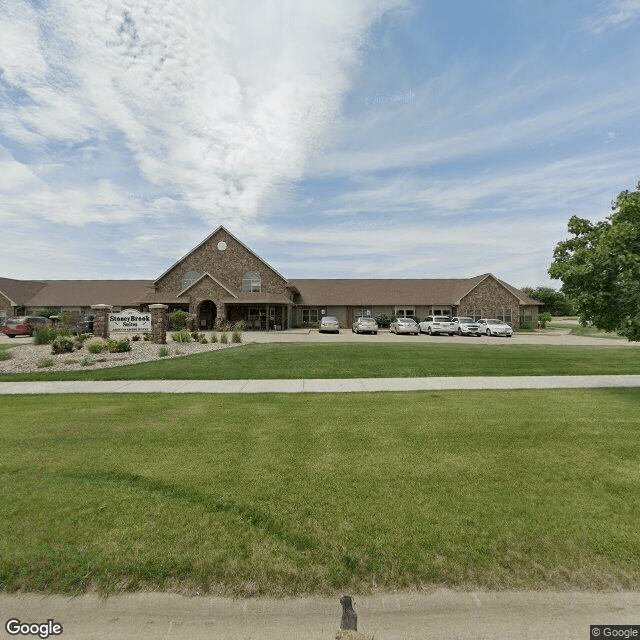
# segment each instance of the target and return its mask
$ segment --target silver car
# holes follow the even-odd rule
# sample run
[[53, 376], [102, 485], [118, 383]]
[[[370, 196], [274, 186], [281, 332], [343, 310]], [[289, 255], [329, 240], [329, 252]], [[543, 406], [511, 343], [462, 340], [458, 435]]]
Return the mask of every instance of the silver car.
[[452, 320], [455, 328], [458, 335], [470, 335], [481, 336], [481, 330], [480, 325], [476, 322], [470, 317], [453, 317]]
[[501, 336], [512, 337], [513, 333], [511, 326], [500, 320], [496, 319], [483, 319], [478, 320], [481, 330], [488, 336]]
[[411, 318], [397, 318], [390, 324], [390, 332], [397, 334], [402, 334], [400, 333], [418, 335], [419, 331], [418, 324]]
[[319, 333], [326, 332], [332, 332], [339, 333], [339, 322], [336, 317], [328, 316], [323, 316], [320, 322], [319, 329]]
[[377, 323], [375, 319], [371, 317], [359, 317], [352, 323], [352, 332], [358, 334], [362, 332], [377, 334], [379, 328]]

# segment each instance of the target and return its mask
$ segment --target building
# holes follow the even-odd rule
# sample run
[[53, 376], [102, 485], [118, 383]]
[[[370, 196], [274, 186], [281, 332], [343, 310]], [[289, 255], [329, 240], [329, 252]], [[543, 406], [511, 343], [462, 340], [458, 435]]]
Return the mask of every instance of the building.
[[127, 308], [147, 309], [150, 304], [168, 304], [169, 312], [180, 309], [190, 314], [196, 327], [203, 330], [212, 329], [217, 323], [243, 321], [251, 329], [284, 329], [317, 324], [322, 315], [337, 316], [342, 326], [350, 326], [354, 318], [362, 315], [398, 317], [437, 315], [461, 315], [502, 319], [516, 329], [522, 321], [537, 324], [538, 309], [543, 304], [489, 273], [469, 278], [441, 279], [287, 279], [221, 226], [155, 280], [25, 281], [0, 278], [0, 315], [12, 316], [32, 314], [43, 308], [79, 315], [89, 312], [93, 304], [109, 304], [116, 310]]

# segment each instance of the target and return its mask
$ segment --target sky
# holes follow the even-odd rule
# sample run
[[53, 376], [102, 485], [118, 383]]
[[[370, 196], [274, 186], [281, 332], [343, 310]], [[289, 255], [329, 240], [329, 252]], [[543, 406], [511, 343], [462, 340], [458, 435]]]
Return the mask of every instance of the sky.
[[640, 0], [330, 0], [86, 0], [0, 0], [0, 276], [21, 279], [155, 279], [222, 224], [286, 278], [463, 278], [490, 272], [515, 286], [561, 286], [546, 274], [556, 244], [567, 237], [567, 223], [572, 214], [595, 221], [606, 218], [619, 191], [635, 189], [640, 177], [640, 38]]

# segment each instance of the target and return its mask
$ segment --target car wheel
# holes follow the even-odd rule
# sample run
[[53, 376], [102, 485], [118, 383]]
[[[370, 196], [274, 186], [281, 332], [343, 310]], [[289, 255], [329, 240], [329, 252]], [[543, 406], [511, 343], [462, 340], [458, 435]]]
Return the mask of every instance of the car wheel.
[[427, 332], [427, 333], [430, 337], [432, 334], [431, 327], [428, 327]]
[[452, 332], [448, 334], [450, 337], [454, 335], [454, 333]]
[[486, 335], [489, 336], [491, 336], [491, 332], [490, 329], [487, 329], [486, 331]]
[[462, 336], [462, 332], [460, 326], [457, 331], [458, 336]]
[[373, 333], [373, 335], [377, 335], [379, 333], [376, 331], [371, 333]]
[[8, 337], [11, 338], [15, 338], [15, 335], [13, 334], [8, 334]]

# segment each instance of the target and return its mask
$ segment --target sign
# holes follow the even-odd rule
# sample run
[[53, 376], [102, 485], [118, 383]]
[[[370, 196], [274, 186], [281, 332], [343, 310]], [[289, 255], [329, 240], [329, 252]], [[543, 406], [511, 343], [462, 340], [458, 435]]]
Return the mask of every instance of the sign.
[[119, 312], [108, 313], [108, 324], [109, 332], [125, 332], [138, 333], [151, 332], [151, 314], [148, 312], [141, 312], [134, 309], [126, 309]]

